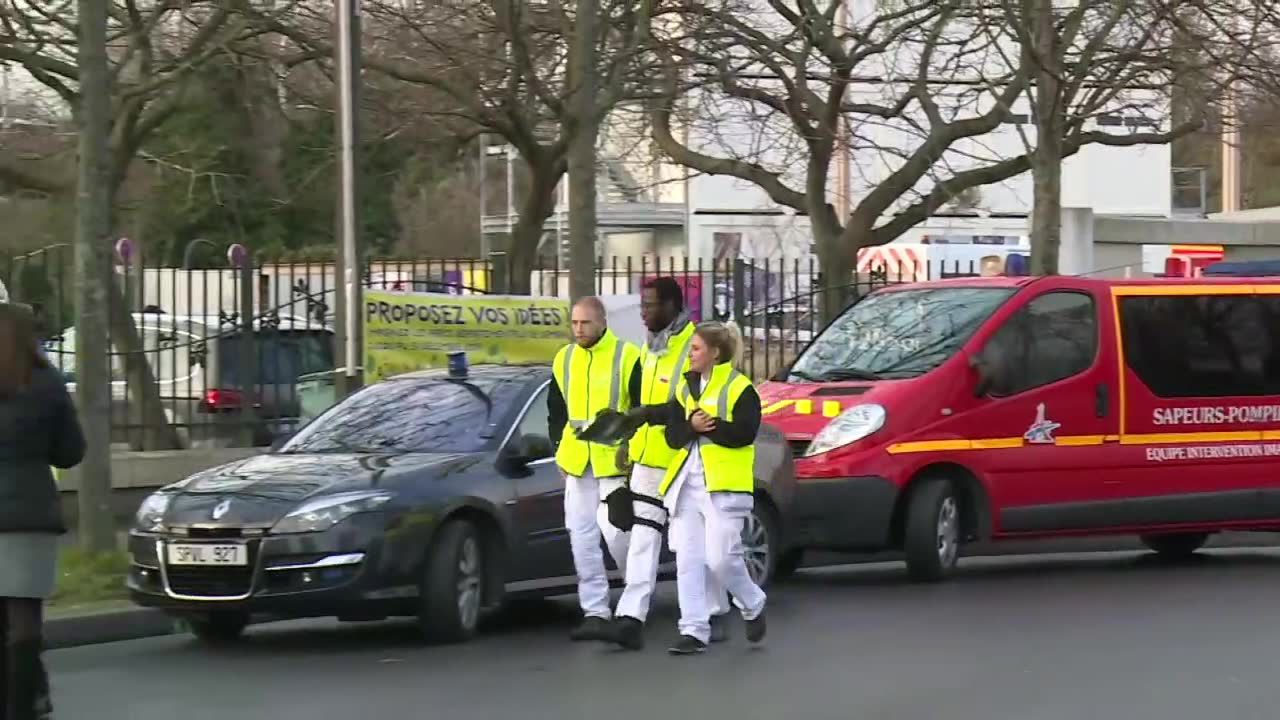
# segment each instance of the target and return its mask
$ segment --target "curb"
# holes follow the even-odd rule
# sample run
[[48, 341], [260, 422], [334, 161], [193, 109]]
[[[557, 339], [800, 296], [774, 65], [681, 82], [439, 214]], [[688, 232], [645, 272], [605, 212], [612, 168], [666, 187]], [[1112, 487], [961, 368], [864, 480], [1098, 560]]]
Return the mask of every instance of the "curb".
[[125, 608], [81, 615], [47, 618], [44, 625], [45, 645], [48, 651], [97, 644], [142, 639], [176, 634], [184, 631], [179, 621], [157, 610], [142, 608]]

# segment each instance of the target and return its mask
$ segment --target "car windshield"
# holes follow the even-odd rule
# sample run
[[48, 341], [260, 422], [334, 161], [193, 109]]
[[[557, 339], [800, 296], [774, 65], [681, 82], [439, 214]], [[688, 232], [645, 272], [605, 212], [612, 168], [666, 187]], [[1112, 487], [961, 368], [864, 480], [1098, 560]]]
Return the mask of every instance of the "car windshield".
[[504, 422], [526, 383], [488, 377], [466, 381], [441, 378], [437, 380], [391, 380], [371, 386], [343, 401], [310, 424], [280, 449], [282, 453], [465, 453], [485, 450], [500, 439], [502, 430], [495, 424]]
[[789, 372], [789, 380], [817, 382], [851, 380], [900, 379], [927, 373], [953, 356], [977, 329], [1016, 289], [1010, 288], [947, 287], [884, 292], [873, 294], [848, 309], [806, 348]]

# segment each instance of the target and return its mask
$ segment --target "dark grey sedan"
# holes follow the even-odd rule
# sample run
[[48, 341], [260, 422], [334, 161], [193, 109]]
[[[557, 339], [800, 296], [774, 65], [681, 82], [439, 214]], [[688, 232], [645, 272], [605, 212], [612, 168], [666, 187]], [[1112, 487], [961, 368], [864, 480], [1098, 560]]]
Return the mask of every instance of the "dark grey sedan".
[[[551, 456], [546, 401], [551, 374], [547, 366], [476, 366], [461, 378], [436, 370], [401, 376], [366, 388], [332, 407], [274, 452], [200, 473], [151, 495], [140, 507], [129, 544], [133, 561], [128, 584], [135, 602], [185, 618], [197, 636], [210, 641], [236, 639], [254, 615], [372, 620], [393, 616], [416, 616], [426, 635], [439, 640], [465, 640], [475, 633], [480, 615], [512, 595], [571, 593], [576, 583], [563, 512], [563, 482]], [[778, 430], [763, 426], [757, 452], [757, 507], [744, 533], [750, 571], [760, 583], [768, 583], [788, 549], [788, 520], [795, 490], [791, 454]], [[664, 555], [664, 577], [673, 570], [672, 556]]]

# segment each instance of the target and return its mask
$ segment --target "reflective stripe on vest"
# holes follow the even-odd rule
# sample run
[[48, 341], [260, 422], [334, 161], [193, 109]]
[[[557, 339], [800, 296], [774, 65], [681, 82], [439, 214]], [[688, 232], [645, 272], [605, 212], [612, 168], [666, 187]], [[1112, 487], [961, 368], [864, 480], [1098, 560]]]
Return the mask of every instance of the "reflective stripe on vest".
[[[647, 405], [657, 405], [674, 401], [688, 363], [695, 326], [691, 321], [677, 334], [671, 338], [668, 344], [668, 351], [679, 349], [674, 355], [675, 361], [667, 370], [668, 386], [664, 397], [655, 398], [653, 392], [668, 358], [672, 358], [672, 351], [659, 355], [649, 350], [647, 346], [641, 349], [642, 373], [642, 402]], [[630, 458], [633, 463], [664, 469], [671, 463], [676, 451], [666, 443], [664, 425], [645, 425], [638, 429], [630, 443]]]
[[[639, 352], [636, 348], [607, 331], [594, 348], [586, 350], [575, 345], [566, 346], [557, 362], [555, 375], [566, 405], [568, 425], [562, 435], [556, 458], [558, 465], [567, 473], [581, 477], [589, 467], [596, 477], [611, 477], [623, 474], [617, 464], [616, 447], [581, 441], [572, 430], [585, 428], [593, 422], [597, 414], [606, 409], [622, 412], [630, 407], [629, 397], [623, 393], [624, 373], [628, 360], [633, 367]], [[603, 362], [608, 353], [608, 365], [598, 369], [591, 365], [598, 354]], [[582, 353], [586, 353], [586, 367], [582, 367]], [[607, 396], [606, 404], [601, 404], [596, 400]], [[575, 359], [579, 365], [575, 372]]]
[[[751, 493], [754, 489], [754, 444], [741, 448], [728, 448], [709, 441], [701, 442], [695, 441], [690, 444], [698, 447], [702, 462], [706, 485], [709, 492], [732, 492]], [[700, 399], [694, 400], [687, 384], [682, 382], [680, 388], [680, 401], [688, 415], [698, 408], [718, 419], [732, 421], [732, 405], [752, 384], [747, 377], [727, 365], [720, 365], [714, 370]], [[658, 491], [664, 496], [681, 472], [690, 455], [690, 446], [678, 449]], [[707, 391], [715, 392], [715, 406], [710, 410], [704, 401], [707, 397]]]

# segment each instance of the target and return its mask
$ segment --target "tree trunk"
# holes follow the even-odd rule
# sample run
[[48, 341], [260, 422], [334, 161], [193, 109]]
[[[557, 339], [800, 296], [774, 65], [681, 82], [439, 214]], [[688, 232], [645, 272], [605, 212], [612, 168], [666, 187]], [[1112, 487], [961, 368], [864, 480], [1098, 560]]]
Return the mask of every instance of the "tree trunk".
[[110, 253], [111, 209], [109, 132], [111, 124], [110, 92], [106, 45], [107, 7], [101, 0], [80, 0], [77, 4], [80, 101], [76, 112], [79, 140], [75, 249], [76, 305], [76, 378], [78, 403], [88, 450], [79, 471], [78, 512], [80, 541], [88, 552], [109, 552], [116, 546], [111, 508], [111, 385], [107, 331], [111, 264]]
[[528, 164], [530, 180], [526, 196], [522, 200], [517, 219], [513, 227], [508, 254], [508, 267], [507, 290], [510, 294], [527, 295], [531, 293], [531, 277], [538, 263], [538, 251], [545, 233], [545, 223], [555, 211], [555, 197], [558, 184], [563, 175], [563, 170]]
[[820, 313], [820, 321], [824, 324], [839, 315], [848, 305], [854, 295], [854, 264], [852, 260], [856, 251], [850, 250], [844, 233], [838, 228], [829, 227], [826, 223], [814, 222], [812, 228], [821, 276], [821, 286], [815, 299]]
[[1032, 155], [1033, 203], [1031, 234], [1031, 273], [1036, 276], [1057, 274], [1061, 231], [1061, 174], [1065, 120], [1059, 100], [1062, 91], [1057, 32], [1051, 0], [1036, 0], [1032, 16], [1033, 60], [1037, 69], [1034, 96], [1035, 101], [1036, 147]]
[[[132, 317], [131, 307], [124, 293], [108, 271], [110, 297], [106, 302], [109, 313], [108, 322], [115, 351], [123, 356], [127, 382], [127, 396], [130, 409], [129, 416], [138, 418], [143, 428], [141, 433], [129, 432], [132, 450], [165, 450], [181, 448], [181, 442], [165, 411], [154, 370], [147, 359], [142, 342]], [[133, 443], [133, 437], [141, 435], [141, 443]]]
[[596, 146], [597, 134], [595, 86], [595, 25], [598, 0], [577, 0], [570, 74], [573, 81], [573, 93], [569, 99], [571, 108], [569, 118], [571, 137], [568, 151], [570, 260], [570, 294], [572, 301], [595, 293], [595, 275], [597, 222], [596, 203]]

